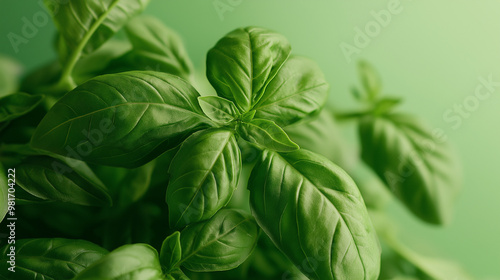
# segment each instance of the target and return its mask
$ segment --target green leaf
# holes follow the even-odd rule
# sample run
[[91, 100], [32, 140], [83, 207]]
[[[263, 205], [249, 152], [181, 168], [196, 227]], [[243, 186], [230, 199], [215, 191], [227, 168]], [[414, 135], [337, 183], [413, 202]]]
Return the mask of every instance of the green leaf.
[[227, 123], [233, 120], [240, 115], [239, 114], [238, 110], [232, 101], [227, 99], [215, 96], [205, 96], [203, 97], [199, 97], [199, 103], [205, 114], [213, 120], [218, 122]]
[[271, 120], [284, 127], [319, 112], [326, 102], [329, 87], [321, 70], [314, 61], [304, 58], [295, 56], [287, 60], [272, 81], [268, 85], [262, 98], [253, 108], [257, 111], [255, 118]]
[[31, 142], [34, 147], [93, 163], [129, 168], [141, 166], [168, 150], [177, 146], [189, 135], [194, 132], [210, 126], [212, 122], [204, 115], [198, 104], [198, 93], [193, 87], [177, 76], [156, 72], [126, 72], [97, 77], [88, 81], [67, 94], [56, 103], [47, 114], [36, 129]]
[[167, 278], [167, 280], [189, 280], [191, 279], [187, 277], [181, 269], [175, 269], [175, 270], [171, 272], [166, 276]]
[[383, 115], [388, 113], [395, 107], [400, 104], [402, 100], [399, 98], [383, 98], [375, 103], [374, 108], [374, 114], [379, 115]]
[[[1, 254], [0, 259], [0, 278], [5, 279], [17, 280], [32, 279], [48, 279], [46, 280], [64, 279], [71, 280], [81, 271], [100, 259], [108, 253], [106, 250], [88, 241], [68, 239], [55, 238], [53, 239], [26, 239], [16, 240], [15, 245], [7, 245], [0, 249]], [[10, 252], [10, 246], [15, 246], [16, 250], [15, 267], [15, 272], [7, 271], [10, 266], [8, 253]]]
[[0, 162], [0, 222], [2, 222], [4, 218], [8, 211], [8, 182], [3, 165]]
[[388, 187], [412, 212], [424, 221], [435, 224], [440, 224], [448, 222], [452, 214], [454, 201], [460, 188], [459, 172], [454, 156], [446, 144], [433, 137], [432, 133], [413, 116], [402, 114], [393, 114], [382, 117], [367, 117], [360, 120], [359, 129], [362, 150], [361, 154], [362, 158], [377, 174]]
[[158, 280], [165, 279], [162, 272], [157, 251], [152, 247], [146, 244], [135, 244], [131, 245], [125, 245], [113, 251], [77, 275], [77, 277], [73, 280], [95, 280], [100, 279], [105, 280], [126, 280], [130, 279], [153, 280]]
[[356, 158], [356, 154], [352, 151], [342, 133], [340, 126], [334, 118], [333, 113], [325, 108], [321, 112], [318, 116], [312, 119], [285, 127], [284, 130], [293, 142], [297, 143], [302, 148], [320, 154], [342, 167], [347, 169], [351, 165], [352, 158]]
[[262, 28], [254, 27], [249, 27], [241, 29], [237, 29], [228, 34], [223, 38], [208, 52], [207, 59], [207, 77], [219, 96], [226, 98], [234, 102], [241, 112], [246, 112], [263, 97], [267, 86], [274, 77], [285, 62], [290, 54], [291, 48], [286, 38], [279, 34]]
[[250, 122], [241, 122], [238, 128], [238, 132], [241, 137], [246, 141], [255, 145], [263, 149], [269, 149], [274, 150], [280, 152], [288, 152], [296, 150], [299, 148], [297, 144], [295, 144], [281, 128], [273, 122], [268, 120], [259, 119], [255, 119]]
[[382, 86], [380, 78], [377, 72], [372, 65], [365, 61], [360, 61], [358, 64], [358, 72], [364, 89], [367, 95], [368, 101], [375, 101], [381, 91]]
[[[109, 68], [112, 62], [130, 51], [131, 47], [129, 42], [119, 40], [111, 39], [104, 44], [97, 50], [88, 55], [85, 56], [78, 60], [73, 71], [72, 76], [77, 84], [81, 84], [94, 77], [99, 75], [112, 73]], [[134, 70], [133, 68], [128, 70]]]
[[169, 209], [169, 223], [172, 228], [179, 228], [192, 223], [210, 218], [220, 209], [228, 203], [237, 186], [241, 167], [241, 154], [234, 136], [229, 130], [206, 130], [192, 135], [184, 142], [173, 160], [169, 171], [170, 177], [166, 198]]
[[147, 17], [143, 16], [132, 19], [126, 27], [127, 36], [132, 44], [132, 50], [112, 62], [110, 66], [120, 71], [139, 70], [151, 70], [163, 72], [179, 76], [187, 80], [191, 77], [193, 67], [186, 50], [179, 36], [172, 30], [168, 28], [159, 20], [153, 17]]
[[42, 100], [44, 96], [36, 95], [31, 95], [24, 93], [15, 93], [6, 96], [0, 99], [0, 122], [10, 121], [26, 114], [33, 110]]
[[[60, 160], [45, 156], [39, 156], [37, 157], [29, 157], [16, 167], [16, 182], [23, 190], [27, 192], [27, 197], [19, 197], [25, 201], [56, 201], [67, 202], [80, 205], [95, 206], [111, 206], [111, 199], [106, 189], [100, 181], [90, 179], [88, 176], [76, 171], [79, 167], [77, 166], [73, 168], [66, 163]], [[86, 167], [85, 163], [78, 163], [82, 166]]]
[[321, 156], [305, 150], [280, 155], [270, 151], [264, 151], [261, 158], [257, 163], [250, 177], [249, 186], [252, 212], [259, 224], [280, 250], [309, 278], [318, 280], [335, 279], [377, 279], [380, 263], [380, 250], [377, 238], [361, 196], [352, 179], [340, 168]]
[[160, 253], [160, 261], [163, 267], [165, 267], [167, 272], [168, 272], [175, 268], [180, 261], [182, 257], [182, 250], [180, 240], [180, 232], [176, 231], [165, 239], [162, 245]]
[[7, 96], [5, 95], [11, 94], [17, 91], [19, 86], [19, 79], [21, 72], [21, 66], [15, 61], [10, 58], [0, 55], [0, 97]]
[[144, 9], [150, 0], [105, 0], [101, 1], [93, 0], [72, 0], [64, 2], [48, 0], [44, 0], [45, 4], [51, 13], [55, 24], [61, 35], [67, 49], [70, 53], [81, 52], [88, 54], [97, 49], [127, 23], [129, 19]]
[[182, 258], [180, 262], [182, 266], [192, 271], [199, 272], [223, 271], [232, 269], [237, 267], [245, 261], [251, 253], [256, 245], [259, 233], [258, 227], [252, 217], [239, 210], [234, 210], [222, 209], [209, 220], [189, 226], [181, 232], [181, 236]]

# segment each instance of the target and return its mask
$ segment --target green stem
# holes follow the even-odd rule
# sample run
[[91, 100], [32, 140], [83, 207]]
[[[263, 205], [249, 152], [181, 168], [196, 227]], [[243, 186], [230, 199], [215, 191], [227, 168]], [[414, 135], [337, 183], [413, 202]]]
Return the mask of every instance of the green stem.
[[110, 11], [120, 2], [116, 0], [109, 6], [108, 10], [99, 17], [90, 27], [78, 45], [76, 49], [74, 49], [63, 68], [61, 77], [57, 84], [66, 89], [72, 90], [77, 86], [73, 79], [72, 74], [74, 68], [77, 63], [81, 57], [84, 49], [90, 39], [94, 34], [99, 27], [104, 21], [107, 17]]
[[335, 119], [342, 121], [344, 120], [348, 120], [360, 118], [365, 116], [371, 114], [371, 111], [367, 111], [369, 110], [365, 111], [360, 111], [335, 113], [334, 114]]

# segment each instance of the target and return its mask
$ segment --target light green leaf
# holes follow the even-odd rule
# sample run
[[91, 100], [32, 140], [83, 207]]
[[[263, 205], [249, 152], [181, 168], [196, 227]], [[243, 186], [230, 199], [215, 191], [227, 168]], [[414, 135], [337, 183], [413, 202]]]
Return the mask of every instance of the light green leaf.
[[237, 267], [245, 261], [251, 253], [256, 245], [259, 232], [257, 225], [252, 217], [242, 211], [223, 209], [218, 212], [209, 220], [189, 226], [181, 232], [181, 236], [182, 258], [180, 262], [182, 266], [192, 271], [201, 272], [223, 271], [232, 269]]
[[0, 122], [10, 121], [26, 114], [33, 110], [42, 100], [44, 96], [36, 95], [31, 95], [24, 93], [15, 93], [6, 96], [0, 99]]
[[283, 127], [299, 121], [313, 114], [318, 113], [326, 102], [329, 87], [321, 70], [316, 63], [306, 58], [294, 56], [287, 60], [274, 78], [267, 87], [263, 96], [253, 109], [257, 111], [255, 117], [261, 119], [266, 119], [271, 120]]
[[352, 279], [377, 279], [380, 265], [380, 250], [377, 238], [361, 196], [352, 179], [340, 168], [321, 156], [305, 150], [300, 150], [282, 155], [265, 150], [254, 168], [249, 181], [250, 199], [253, 214], [256, 218], [257, 222], [280, 250], [308, 277], [315, 280]]
[[20, 280], [31, 279], [62, 280], [71, 280], [80, 272], [107, 254], [106, 250], [88, 241], [68, 239], [55, 238], [53, 239], [25, 239], [17, 240], [15, 246], [16, 248], [15, 273], [6, 269], [11, 265], [8, 262], [9, 258], [8, 254], [12, 245], [7, 244], [0, 250], [1, 254], [0, 259], [0, 279]]
[[434, 138], [431, 132], [415, 118], [409, 115], [401, 114], [392, 114], [381, 117], [367, 117], [360, 120], [359, 127], [359, 133], [362, 149], [362, 158], [377, 174], [397, 197], [416, 215], [424, 221], [435, 224], [440, 224], [448, 222], [453, 212], [453, 205], [461, 184], [459, 176], [460, 172], [455, 159], [448, 146], [438, 139]]
[[241, 29], [237, 29], [228, 34], [223, 38], [208, 52], [207, 59], [207, 77], [219, 96], [226, 98], [234, 102], [241, 112], [246, 112], [261, 99], [269, 83], [274, 77], [287, 59], [291, 52], [291, 48], [287, 40], [282, 35], [266, 29], [255, 27], [249, 27]]
[[383, 115], [388, 113], [395, 107], [401, 103], [401, 99], [399, 98], [384, 98], [377, 101], [374, 105], [374, 114], [379, 115]]
[[7, 57], [0, 55], [0, 97], [6, 96], [6, 95], [14, 93], [18, 90], [19, 84], [19, 80], [21, 72], [22, 67], [15, 61]]
[[366, 61], [360, 61], [358, 64], [358, 72], [365, 92], [366, 92], [368, 100], [366, 101], [375, 101], [381, 91], [382, 86], [380, 78], [377, 72], [373, 67], [373, 66]]
[[299, 148], [297, 144], [295, 144], [281, 128], [273, 122], [268, 120], [259, 119], [255, 119], [250, 122], [242, 122], [238, 127], [238, 132], [241, 137], [246, 141], [255, 145], [263, 149], [269, 149], [274, 150], [280, 152], [288, 152], [296, 150]]
[[[107, 190], [100, 181], [90, 179], [76, 170], [82, 168], [78, 167], [73, 168], [66, 163], [57, 159], [45, 156], [38, 156], [25, 159], [20, 165], [16, 167], [16, 183], [20, 187], [27, 193], [25, 197], [18, 197], [25, 201], [31, 201], [35, 202], [42, 201], [56, 201], [67, 202], [80, 205], [95, 206], [110, 206], [112, 202]], [[79, 163], [85, 167], [88, 168], [84, 163]]]
[[192, 135], [184, 142], [173, 160], [169, 171], [170, 177], [166, 198], [169, 209], [169, 223], [172, 228], [179, 228], [189, 224], [210, 218], [220, 209], [228, 203], [237, 185], [241, 167], [241, 155], [235, 138], [231, 131], [225, 130], [206, 130]]
[[181, 259], [182, 257], [182, 250], [180, 240], [180, 232], [176, 231], [165, 239], [162, 245], [160, 253], [160, 261], [163, 267], [165, 267], [167, 272], [168, 272], [175, 268]]
[[205, 114], [213, 120], [218, 122], [227, 123], [233, 120], [240, 115], [238, 110], [232, 101], [227, 99], [215, 96], [205, 96], [203, 97], [199, 97], [199, 103]]
[[2, 222], [5, 216], [8, 211], [8, 182], [6, 174], [3, 166], [0, 162], [0, 222]]
[[144, 9], [150, 0], [76, 0], [62, 1], [44, 0], [45, 4], [51, 13], [55, 24], [69, 53], [82, 52], [85, 54], [91, 53], [97, 49], [127, 23], [129, 19]]
[[125, 245], [113, 251], [77, 275], [77, 277], [73, 280], [128, 280], [132, 279], [151, 280], [157, 280], [166, 279], [163, 275], [159, 260], [157, 251], [152, 247], [146, 244], [135, 244], [131, 245]]
[[210, 126], [212, 122], [204, 115], [198, 104], [198, 93], [193, 87], [177, 76], [156, 72], [127, 72], [100, 76], [86, 82], [67, 94], [54, 105], [37, 127], [31, 142], [34, 147], [93, 163], [123, 167], [138, 167], [148, 162], [168, 150], [177, 146], [190, 134]]
[[153, 17], [142, 16], [133, 19], [127, 24], [126, 29], [127, 35], [132, 45], [132, 50], [121, 57], [114, 60], [110, 65], [116, 71], [145, 70], [150, 70], [163, 72], [179, 76], [187, 80], [191, 77], [193, 67], [186, 50], [179, 36], [172, 30], [168, 28], [159, 20]]

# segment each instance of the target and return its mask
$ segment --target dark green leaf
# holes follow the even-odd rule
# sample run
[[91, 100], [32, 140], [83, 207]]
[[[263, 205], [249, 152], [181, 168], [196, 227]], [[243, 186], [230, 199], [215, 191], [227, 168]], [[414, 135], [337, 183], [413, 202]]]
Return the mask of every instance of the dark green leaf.
[[274, 121], [279, 125], [283, 127], [299, 121], [306, 117], [319, 112], [327, 100], [327, 95], [329, 87], [322, 72], [314, 62], [308, 59], [301, 57], [290, 57], [284, 64], [272, 81], [268, 85], [262, 98], [253, 108], [257, 111], [255, 117], [261, 119], [266, 119]]
[[281, 152], [288, 152], [296, 150], [299, 148], [278, 125], [271, 121], [260, 119], [255, 119], [250, 122], [242, 122], [238, 127], [238, 133], [244, 140], [257, 146], [264, 149], [269, 149]]
[[200, 105], [203, 110], [205, 114], [213, 120], [218, 122], [227, 123], [235, 119], [239, 114], [238, 110], [232, 101], [227, 99], [215, 96], [204, 96], [199, 98]]
[[192, 271], [202, 272], [219, 271], [229, 270], [237, 267], [245, 261], [251, 253], [256, 245], [259, 232], [258, 228], [253, 218], [241, 211], [224, 209], [218, 212], [209, 220], [189, 226], [181, 232], [181, 236], [182, 258], [180, 262], [182, 266]]
[[159, 280], [164, 279], [159, 260], [157, 251], [152, 247], [146, 244], [135, 244], [131, 245], [125, 245], [113, 251], [77, 275], [77, 277], [73, 280], [105, 280], [123, 280], [130, 279], [153, 280]]
[[377, 279], [380, 263], [380, 250], [377, 238], [361, 196], [352, 179], [340, 168], [321, 156], [305, 150], [298, 151], [281, 155], [270, 151], [264, 151], [261, 159], [256, 165], [250, 178], [249, 186], [252, 211], [258, 223], [274, 242], [302, 272], [311, 279], [321, 280], [332, 279]]
[[452, 154], [446, 144], [433, 137], [432, 133], [416, 119], [412, 116], [401, 114], [392, 114], [382, 117], [367, 117], [360, 120], [359, 131], [362, 149], [362, 158], [377, 174], [397, 197], [416, 215], [425, 221], [436, 224], [446, 223], [451, 217], [454, 201], [460, 187], [459, 171]]
[[79, 0], [63, 1], [43, 0], [51, 13], [56, 26], [69, 53], [77, 52], [90, 53], [97, 49], [120, 29], [132, 17], [144, 9], [149, 0]]
[[170, 271], [176, 267], [182, 257], [182, 250], [180, 240], [180, 232], [176, 231], [165, 239], [162, 245], [160, 253], [160, 261], [162, 266], [166, 268], [166, 271]]
[[87, 172], [85, 163], [80, 162], [78, 166], [71, 166], [63, 161], [45, 156], [29, 157], [16, 167], [16, 180], [18, 185], [29, 194], [29, 197], [19, 197], [26, 201], [56, 201], [67, 202], [75, 204], [93, 206], [107, 206], [111, 205], [111, 199], [106, 189], [98, 179], [92, 173], [94, 180], [85, 175], [75, 170], [81, 169]]
[[151, 17], [139, 17], [130, 21], [126, 27], [127, 36], [132, 44], [132, 50], [121, 57], [114, 60], [110, 66], [116, 70], [122, 71], [137, 70], [151, 70], [163, 72], [179, 76], [189, 81], [192, 71], [192, 64], [185, 49], [181, 39], [174, 31], [168, 28], [158, 19]]
[[15, 93], [6, 96], [0, 99], [0, 123], [2, 122], [9, 121], [24, 115], [33, 110], [42, 100], [44, 96], [36, 95], [31, 95], [24, 93]]
[[0, 264], [0, 278], [5, 279], [17, 280], [34, 279], [57, 280], [72, 279], [81, 271], [100, 259], [108, 253], [106, 250], [88, 241], [56, 238], [54, 239], [27, 239], [17, 240], [15, 244], [16, 251], [15, 268], [15, 272], [8, 271], [9, 264], [7, 255], [10, 251], [10, 245], [8, 244], [1, 249]]
[[210, 82], [217, 92], [219, 96], [226, 98], [234, 102], [239, 109], [243, 112], [247, 111], [260, 100], [264, 93], [268, 84], [274, 77], [287, 59], [291, 52], [291, 48], [287, 40], [281, 35], [270, 30], [254, 27], [248, 27], [243, 29], [237, 29], [228, 34], [217, 43], [215, 47], [210, 50], [207, 56], [207, 76]]
[[206, 130], [192, 135], [184, 142], [173, 160], [169, 171], [170, 175], [170, 180], [167, 191], [167, 203], [169, 207], [169, 222], [172, 228], [179, 228], [191, 223], [207, 219], [214, 215], [217, 211], [228, 203], [237, 185], [241, 166], [241, 155], [234, 136], [229, 130]]
[[360, 61], [358, 64], [358, 70], [363, 87], [367, 95], [368, 101], [373, 101], [377, 98], [380, 93], [382, 87], [380, 78], [377, 72], [372, 65], [365, 61]]
[[198, 104], [198, 92], [179, 77], [157, 72], [126, 72], [101, 76], [88, 81], [67, 94], [56, 103], [37, 127], [32, 140], [32, 146], [59, 154], [99, 164], [126, 167], [136, 167], [148, 162], [164, 152], [179, 145], [187, 136], [196, 131], [210, 126], [211, 122], [203, 113]]

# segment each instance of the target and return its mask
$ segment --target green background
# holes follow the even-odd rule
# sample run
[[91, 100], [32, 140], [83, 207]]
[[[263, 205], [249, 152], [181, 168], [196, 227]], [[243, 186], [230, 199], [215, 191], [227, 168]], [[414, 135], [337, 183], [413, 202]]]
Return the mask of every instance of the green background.
[[[429, 226], [419, 222], [397, 203], [390, 205], [391, 214], [401, 225], [400, 235], [412, 248], [427, 255], [443, 257], [455, 260], [478, 279], [496, 279], [500, 274], [500, 178], [498, 169], [500, 157], [500, 130], [497, 123], [500, 118], [500, 87], [462, 118], [462, 124], [455, 128], [442, 117], [445, 112], [466, 101], [470, 101], [481, 77], [487, 79], [490, 74], [494, 81], [500, 81], [500, 2], [496, 0], [417, 1], [401, 0], [402, 13], [392, 16], [390, 23], [379, 31], [349, 64], [339, 46], [343, 42], [354, 45], [355, 27], [363, 29], [373, 18], [371, 11], [385, 10], [392, 0], [377, 1], [315, 0], [201, 0], [179, 1], [153, 0], [146, 12], [160, 18], [168, 25], [181, 34], [196, 67], [203, 70], [206, 52], [221, 36], [237, 27], [256, 25], [280, 31], [289, 39], [295, 53], [307, 56], [317, 61], [331, 84], [330, 105], [342, 109], [354, 108], [356, 104], [349, 93], [349, 88], [356, 83], [355, 60], [363, 58], [373, 63], [382, 75], [386, 93], [404, 97], [403, 109], [424, 117], [432, 127], [443, 129], [460, 156], [463, 168], [464, 187], [457, 204], [455, 218], [451, 224], [443, 228]], [[14, 1], [2, 0], [0, 12], [0, 53], [10, 56], [19, 61], [29, 70], [53, 59], [55, 55], [51, 48], [55, 30], [51, 22], [39, 25], [37, 32], [15, 52], [7, 36], [11, 32], [22, 35], [23, 18], [32, 21], [35, 14], [43, 10], [38, 1]], [[221, 14], [217, 12], [216, 3], [232, 3], [232, 8]], [[349, 139], [354, 139], [353, 131], [349, 129]]]

